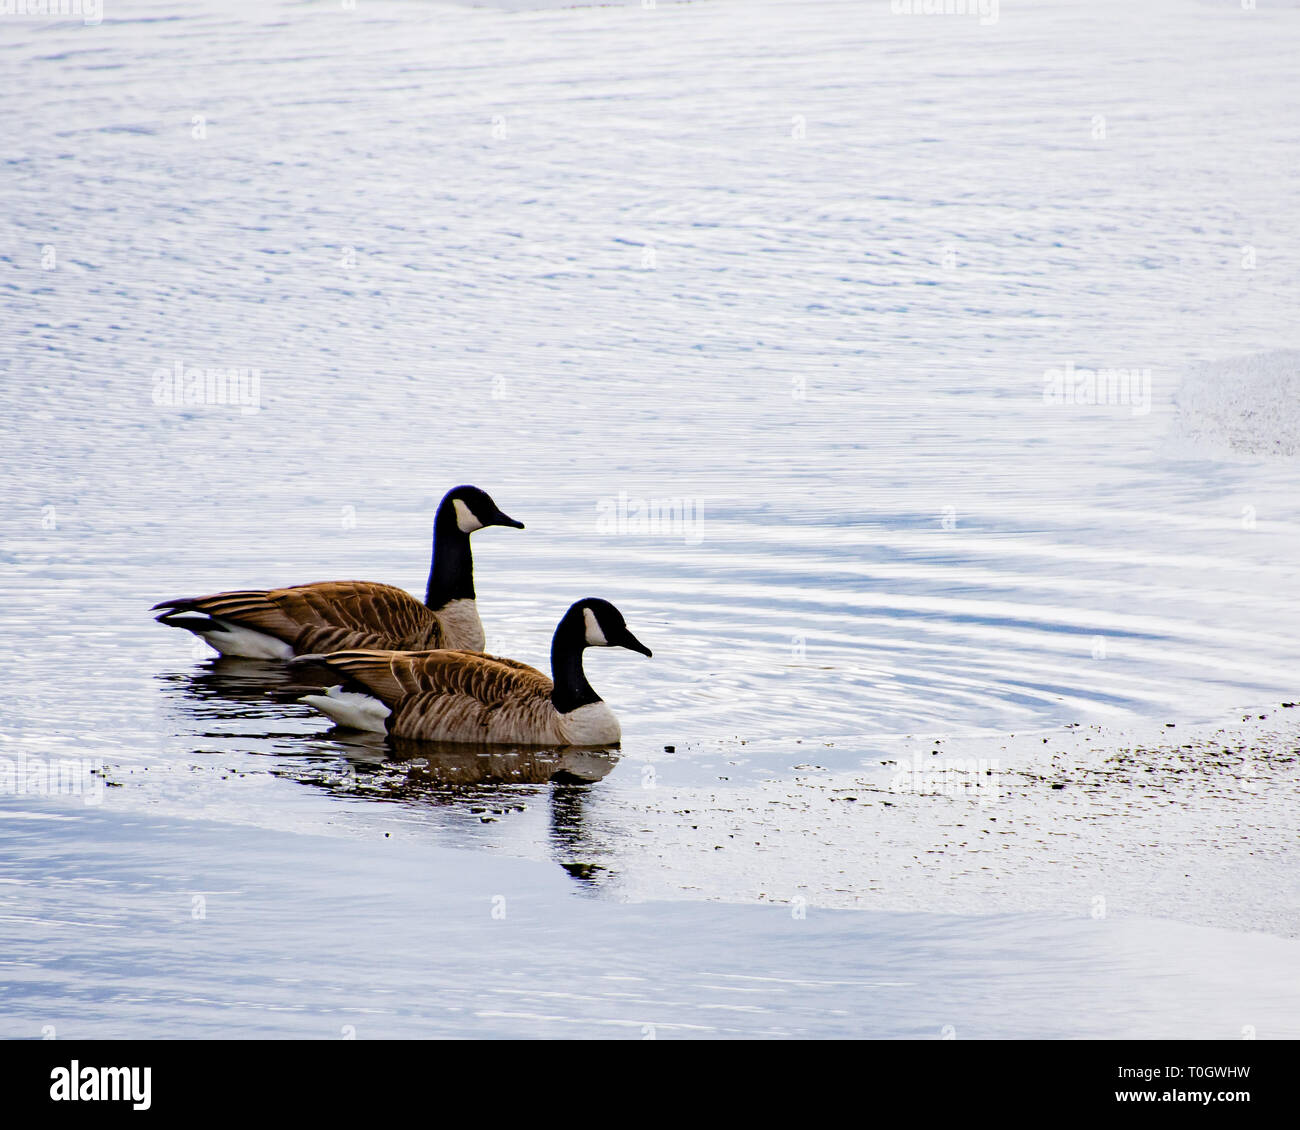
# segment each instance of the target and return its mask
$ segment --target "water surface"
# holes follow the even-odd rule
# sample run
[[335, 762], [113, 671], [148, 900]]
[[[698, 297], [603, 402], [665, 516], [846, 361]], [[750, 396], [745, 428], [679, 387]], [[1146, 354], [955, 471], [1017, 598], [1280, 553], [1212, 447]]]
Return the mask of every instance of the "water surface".
[[[89, 759], [102, 766], [100, 805], [21, 793], [0, 799], [8, 834], [6, 937], [100, 968], [108, 984], [157, 969], [136, 988], [85, 992], [48, 978], [10, 982], [7, 1032], [63, 1010], [74, 1031], [109, 1034], [291, 1033], [293, 1000], [319, 1023], [320, 997], [293, 996], [257, 1015], [212, 1002], [271, 981], [324, 935], [391, 936], [394, 921], [419, 922], [377, 981], [337, 965], [338, 984], [353, 984], [349, 1008], [426, 970], [432, 948], [448, 966], [405, 1019], [381, 1009], [380, 1033], [593, 1032], [577, 1002], [456, 1013], [450, 983], [490, 982], [447, 956], [485, 930], [493, 894], [542, 887], [536, 914], [555, 951], [518, 937], [495, 957], [531, 986], [550, 986], [593, 930], [631, 963], [716, 938], [726, 977], [807, 977], [813, 959], [872, 986], [931, 929], [961, 946], [979, 988], [945, 1011], [913, 994], [833, 1020], [836, 991], [819, 988], [796, 1017], [787, 998], [749, 1025], [703, 1024], [699, 1032], [1181, 1034], [1201, 996], [1184, 982], [1150, 1012], [1081, 1001], [1069, 1020], [1044, 1020], [1062, 984], [1083, 985], [1108, 959], [1151, 975], [1159, 960], [1124, 950], [1127, 920], [1178, 933], [1192, 981], [1221, 956], [1271, 970], [1297, 933], [1294, 733], [1278, 704], [1295, 698], [1300, 492], [1295, 489], [1294, 9], [1245, 12], [1213, 4], [1003, 4], [996, 26], [854, 2], [484, 6], [369, 0], [356, 8], [241, 1], [210, 10], [172, 0], [112, 4], [102, 25], [6, 20], [0, 38], [0, 89], [7, 109], [0, 168], [2, 733], [11, 760]], [[423, 589], [433, 508], [458, 481], [485, 487], [527, 531], [489, 530], [474, 538], [481, 608], [491, 650], [543, 666], [556, 619], [573, 599], [598, 594], [655, 650], [590, 654], [588, 673], [626, 735], [619, 756], [550, 785], [539, 769], [511, 758], [386, 760], [295, 701], [303, 688], [281, 670], [214, 663], [204, 647], [151, 621], [156, 599], [206, 591], [351, 577]], [[1270, 714], [1241, 741], [1249, 766], [1200, 760], [1165, 805], [1089, 775], [1063, 727], [1093, 731], [1111, 753], [1158, 729]], [[265, 876], [204, 941], [221, 992], [188, 999], [191, 972], [156, 966], [186, 929], [189, 888], [231, 882], [265, 852]], [[898, 754], [1003, 757], [996, 806], [938, 794], [888, 793]], [[1150, 403], [1045, 403], [1049, 369], [1121, 368], [1149, 375]], [[247, 403], [167, 403], [167, 375], [187, 366], [242, 371]], [[704, 997], [686, 965], [663, 975], [678, 1004], [661, 1010], [602, 1004], [602, 1024], [693, 1013]], [[1019, 847], [1011, 856], [979, 860], [955, 828], [1000, 812]], [[641, 530], [617, 521], [644, 500], [678, 501], [692, 520]], [[480, 899], [461, 930], [420, 899]], [[1023, 976], [1016, 1008], [994, 1004], [999, 961]], [[1196, 1014], [1209, 1035], [1253, 1023], [1215, 1004]], [[155, 886], [171, 893], [155, 936], [143, 926]], [[1058, 867], [1025, 869], [1070, 828]], [[1072, 787], [1054, 790], [1040, 768], [1058, 759]], [[375, 874], [394, 884], [382, 905], [365, 901]]]

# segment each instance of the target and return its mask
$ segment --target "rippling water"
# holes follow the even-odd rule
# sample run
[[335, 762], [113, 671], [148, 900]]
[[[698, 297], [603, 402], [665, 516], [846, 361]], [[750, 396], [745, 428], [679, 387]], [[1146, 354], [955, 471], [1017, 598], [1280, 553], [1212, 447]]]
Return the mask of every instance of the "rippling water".
[[[972, 19], [890, 17], [888, 6], [848, 1], [560, 8], [367, 1], [355, 9], [242, 0], [210, 10], [171, 2], [110, 3], [102, 26], [6, 19], [0, 29], [4, 731], [9, 750], [102, 759], [108, 812], [376, 837], [396, 819], [411, 840], [563, 864], [578, 891], [752, 898], [806, 867], [797, 842], [740, 817], [720, 834], [772, 849], [718, 870], [715, 845], [684, 845], [658, 887], [655, 849], [716, 789], [791, 781], [804, 764], [846, 775], [878, 764], [906, 734], [1005, 735], [1073, 723], [1215, 722], [1295, 694], [1300, 492], [1296, 490], [1294, 122], [1266, 109], [1294, 97], [1295, 10], [1244, 12], [1214, 4], [1004, 4], [996, 27]], [[595, 653], [587, 665], [624, 724], [622, 758], [581, 767], [573, 794], [540, 781], [548, 767], [386, 761], [327, 732], [282, 671], [216, 665], [184, 633], [163, 630], [145, 611], [158, 598], [223, 589], [357, 576], [422, 590], [436, 501], [452, 484], [474, 481], [529, 527], [474, 539], [480, 604], [492, 651], [544, 665], [554, 621], [573, 598], [614, 600], [655, 658]], [[1103, 405], [1045, 403], [1044, 373], [1063, 369], [1130, 369], [1149, 377], [1150, 402]], [[243, 370], [248, 403], [167, 404], [176, 366]], [[887, 877], [802, 875], [811, 904], [844, 905]], [[646, 500], [675, 500], [691, 521], [641, 531], [618, 517]], [[845, 857], [860, 860], [872, 823], [845, 834]], [[1087, 914], [1086, 906], [1029, 900], [1032, 909]]]

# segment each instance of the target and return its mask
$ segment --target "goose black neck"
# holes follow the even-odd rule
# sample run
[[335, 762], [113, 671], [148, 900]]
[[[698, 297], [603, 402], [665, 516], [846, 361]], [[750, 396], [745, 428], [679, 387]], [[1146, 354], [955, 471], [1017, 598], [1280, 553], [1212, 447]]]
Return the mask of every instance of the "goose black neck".
[[602, 701], [587, 680], [583, 668], [583, 652], [586, 646], [585, 622], [582, 617], [569, 614], [558, 625], [552, 642], [551, 661], [553, 680], [552, 703], [559, 713], [566, 714], [582, 706]]
[[459, 528], [453, 506], [443, 504], [435, 518], [432, 561], [425, 602], [429, 608], [436, 611], [455, 599], [475, 599], [470, 536]]

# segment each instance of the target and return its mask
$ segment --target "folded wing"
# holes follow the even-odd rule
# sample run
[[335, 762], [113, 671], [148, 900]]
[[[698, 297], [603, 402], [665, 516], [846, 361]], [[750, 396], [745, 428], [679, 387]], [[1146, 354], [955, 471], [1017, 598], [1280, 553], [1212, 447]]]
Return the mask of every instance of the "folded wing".
[[387, 729], [395, 736], [424, 740], [540, 744], [563, 742], [551, 701], [552, 681], [539, 670], [515, 661], [466, 651], [436, 650], [415, 653], [379, 650], [350, 650], [321, 656], [319, 661], [354, 680], [392, 710]]
[[441, 625], [433, 612], [401, 588], [369, 582], [345, 581], [315, 583], [270, 590], [243, 590], [161, 602], [154, 610], [164, 610], [163, 618], [181, 613], [200, 613], [217, 620], [269, 635], [291, 646], [296, 653], [326, 653], [359, 648], [406, 650], [424, 650], [444, 645]]

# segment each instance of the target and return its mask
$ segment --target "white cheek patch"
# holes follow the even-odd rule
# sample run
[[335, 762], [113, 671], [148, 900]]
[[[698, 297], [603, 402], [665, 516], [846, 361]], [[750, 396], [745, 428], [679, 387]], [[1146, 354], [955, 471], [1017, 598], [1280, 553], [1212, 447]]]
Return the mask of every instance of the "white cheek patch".
[[586, 643], [590, 646], [608, 646], [608, 642], [600, 627], [595, 615], [590, 608], [583, 608], [586, 633]]
[[458, 528], [463, 532], [467, 534], [483, 528], [483, 525], [464, 502], [459, 499], [452, 499], [456, 516]]

